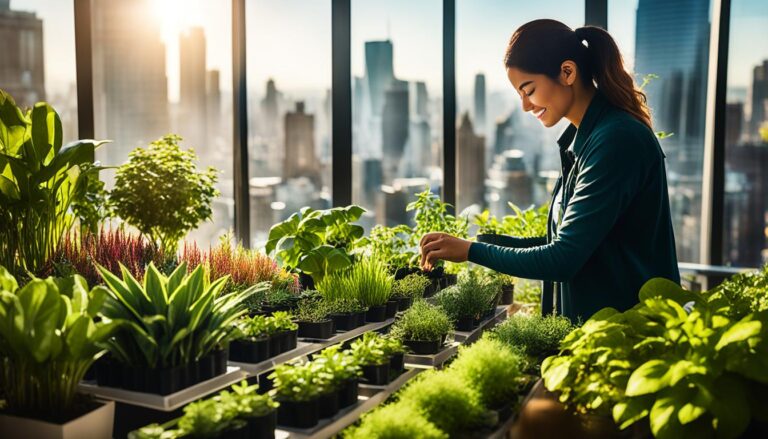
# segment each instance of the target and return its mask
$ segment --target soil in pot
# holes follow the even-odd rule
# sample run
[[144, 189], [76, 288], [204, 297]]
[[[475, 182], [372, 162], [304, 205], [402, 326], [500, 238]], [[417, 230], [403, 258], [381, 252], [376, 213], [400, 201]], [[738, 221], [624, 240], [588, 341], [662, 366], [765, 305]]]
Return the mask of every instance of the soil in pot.
[[277, 423], [286, 427], [301, 428], [309, 428], [314, 426], [318, 423], [319, 417], [319, 408], [318, 399], [314, 399], [309, 401], [294, 401], [280, 400], [280, 405], [277, 410]]
[[329, 317], [333, 320], [334, 326], [336, 331], [348, 331], [354, 329], [359, 326], [358, 323], [358, 313], [339, 313], [337, 314], [331, 314]]
[[319, 405], [318, 414], [319, 418], [329, 418], [335, 416], [338, 412], [340, 407], [339, 402], [339, 392], [335, 390], [324, 395], [320, 395], [318, 398], [318, 407]]
[[429, 341], [411, 340], [403, 340], [403, 344], [410, 349], [413, 354], [420, 355], [432, 355], [438, 353], [442, 344], [440, 340]]
[[338, 398], [339, 404], [340, 409], [350, 406], [358, 402], [358, 379], [353, 379], [346, 382], [340, 387], [338, 392], [339, 396]]
[[386, 304], [386, 310], [385, 312], [386, 318], [391, 318], [395, 317], [399, 307], [399, 301], [397, 300], [389, 300]]
[[230, 343], [230, 358], [232, 361], [248, 363], [259, 363], [266, 360], [271, 357], [270, 348], [270, 340], [267, 336], [260, 339], [252, 338], [237, 340]]
[[298, 332], [299, 337], [315, 339], [327, 339], [332, 337], [334, 332], [334, 323], [332, 319], [328, 319], [321, 322], [309, 322], [301, 321], [297, 322], [299, 327]]
[[387, 308], [385, 304], [381, 306], [374, 306], [370, 307], [366, 313], [365, 318], [366, 322], [381, 322], [387, 320], [386, 314]]
[[362, 366], [363, 374], [363, 380], [368, 384], [372, 384], [375, 386], [381, 386], [389, 382], [389, 362], [382, 364], [377, 364], [366, 366]]

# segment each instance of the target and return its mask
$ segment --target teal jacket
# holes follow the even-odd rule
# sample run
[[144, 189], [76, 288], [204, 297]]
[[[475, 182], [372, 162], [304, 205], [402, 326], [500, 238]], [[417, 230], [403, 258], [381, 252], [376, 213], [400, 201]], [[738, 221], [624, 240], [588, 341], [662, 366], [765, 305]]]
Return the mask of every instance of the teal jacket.
[[[631, 115], [613, 106], [599, 91], [590, 103], [579, 128], [570, 125], [558, 141], [562, 163], [562, 173], [557, 182], [550, 205], [547, 236], [539, 238], [518, 238], [498, 235], [493, 242], [475, 242], [470, 245], [469, 261], [517, 277], [543, 280], [542, 314], [555, 312], [573, 319], [586, 319], [605, 306], [624, 311], [637, 303], [639, 289], [650, 278], [661, 277], [680, 282], [668, 195], [664, 156], [655, 134]], [[559, 223], [553, 224], [551, 207], [560, 186], [564, 187]], [[567, 150], [575, 136], [573, 152]]]

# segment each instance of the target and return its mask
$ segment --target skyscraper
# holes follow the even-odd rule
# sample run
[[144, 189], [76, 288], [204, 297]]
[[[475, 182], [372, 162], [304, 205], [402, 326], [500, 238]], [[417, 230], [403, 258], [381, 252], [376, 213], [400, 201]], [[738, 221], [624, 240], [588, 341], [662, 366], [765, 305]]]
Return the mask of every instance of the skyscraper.
[[409, 96], [407, 82], [403, 81], [394, 81], [386, 91], [384, 105], [382, 112], [382, 129], [383, 169], [384, 184], [390, 184], [396, 178], [401, 176], [399, 167], [408, 140], [410, 119], [409, 112]]
[[306, 114], [304, 102], [297, 102], [295, 112], [289, 112], [285, 114], [284, 136], [285, 140], [285, 151], [283, 171], [283, 180], [302, 177], [307, 177], [314, 183], [317, 189], [321, 185], [320, 174], [320, 166], [315, 149], [314, 132], [314, 115]]
[[465, 112], [462, 117], [458, 126], [456, 143], [457, 153], [456, 185], [457, 213], [473, 204], [486, 205], [484, 200], [486, 170], [485, 163], [485, 137], [476, 135], [469, 114]]
[[117, 165], [127, 160], [128, 153], [137, 146], [143, 146], [167, 133], [169, 129], [169, 119], [165, 51], [165, 47], [161, 40], [159, 23], [148, 13], [150, 6], [148, 0], [123, 0], [119, 2], [108, 0], [94, 0], [92, 6], [92, 16], [94, 99], [96, 130], [97, 138], [110, 138], [115, 142], [98, 150], [105, 165]]
[[474, 87], [474, 105], [475, 127], [478, 133], [484, 134], [486, 129], [486, 95], [485, 74], [480, 73], [475, 76]]
[[263, 135], [270, 137], [275, 135], [277, 131], [278, 109], [279, 94], [274, 80], [271, 77], [266, 84], [265, 96], [261, 102], [262, 117], [262, 121], [264, 125], [261, 130]]
[[192, 27], [179, 36], [180, 72], [180, 134], [192, 145], [202, 152], [207, 146], [207, 114], [206, 96], [207, 88], [206, 73], [206, 41], [203, 27]]
[[748, 94], [748, 100], [749, 128], [748, 135], [749, 139], [756, 141], [760, 140], [759, 130], [760, 126], [768, 120], [768, 60], [764, 60], [762, 64], [754, 67], [752, 82]]
[[737, 145], [739, 143], [742, 133], [744, 106], [740, 101], [735, 103], [727, 103], [725, 116], [726, 118], [725, 128], [726, 136], [726, 148]]
[[412, 118], [420, 120], [427, 120], [429, 116], [428, 107], [428, 93], [425, 82], [421, 81], [417, 81], [413, 83], [413, 91]]
[[365, 43], [365, 53], [366, 75], [368, 83], [368, 89], [372, 115], [377, 116], [381, 115], [384, 104], [385, 94], [395, 79], [393, 67], [393, 46], [391, 41], [387, 40], [383, 41], [369, 41]]
[[0, 87], [12, 96], [20, 107], [30, 107], [37, 102], [46, 99], [45, 89], [43, 36], [43, 21], [32, 12], [15, 11], [10, 9], [8, 0], [0, 1], [0, 40], [2, 44], [3, 61], [0, 67]]

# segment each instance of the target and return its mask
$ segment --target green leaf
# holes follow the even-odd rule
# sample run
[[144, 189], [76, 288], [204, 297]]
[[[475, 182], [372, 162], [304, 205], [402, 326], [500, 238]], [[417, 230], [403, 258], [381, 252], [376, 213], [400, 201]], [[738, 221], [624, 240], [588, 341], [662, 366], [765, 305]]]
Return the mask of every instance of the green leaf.
[[633, 372], [628, 381], [625, 393], [628, 396], [637, 396], [659, 392], [669, 385], [670, 379], [668, 372], [669, 368], [669, 364], [661, 360], [649, 360]]
[[726, 331], [723, 334], [714, 349], [718, 351], [731, 344], [747, 340], [748, 339], [760, 335], [763, 327], [761, 321], [741, 321], [735, 324]]
[[685, 425], [693, 422], [698, 419], [707, 412], [706, 407], [699, 406], [693, 403], [689, 402], [681, 407], [678, 413], [678, 419], [681, 425]]
[[613, 408], [612, 411], [614, 421], [618, 424], [620, 429], [623, 430], [638, 421], [648, 416], [650, 404], [653, 402], [653, 398], [643, 397], [638, 397], [634, 398], [628, 398], [626, 401], [617, 403]]
[[653, 278], [645, 283], [641, 288], [639, 294], [639, 299], [642, 302], [655, 297], [672, 300], [681, 305], [693, 300], [698, 299], [696, 295], [683, 289], [679, 284], [664, 278]]

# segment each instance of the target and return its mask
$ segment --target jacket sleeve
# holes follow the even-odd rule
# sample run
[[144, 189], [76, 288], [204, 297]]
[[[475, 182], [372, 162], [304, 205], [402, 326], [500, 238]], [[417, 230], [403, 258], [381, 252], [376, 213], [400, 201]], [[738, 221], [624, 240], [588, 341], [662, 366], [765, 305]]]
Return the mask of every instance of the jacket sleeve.
[[573, 196], [569, 201], [556, 237], [549, 244], [528, 248], [511, 248], [477, 242], [471, 244], [468, 257], [470, 261], [507, 274], [523, 278], [562, 282], [568, 281], [578, 272], [612, 228], [619, 217], [627, 208], [642, 185], [651, 167], [658, 166], [661, 158], [649, 153], [651, 144], [636, 132], [619, 127], [594, 131], [591, 143], [582, 153], [580, 171], [577, 177]]
[[546, 237], [532, 237], [524, 238], [506, 235], [487, 235], [484, 242], [502, 247], [523, 248], [527, 248], [539, 246], [547, 244]]

